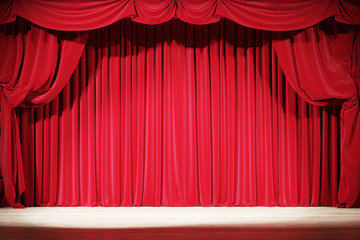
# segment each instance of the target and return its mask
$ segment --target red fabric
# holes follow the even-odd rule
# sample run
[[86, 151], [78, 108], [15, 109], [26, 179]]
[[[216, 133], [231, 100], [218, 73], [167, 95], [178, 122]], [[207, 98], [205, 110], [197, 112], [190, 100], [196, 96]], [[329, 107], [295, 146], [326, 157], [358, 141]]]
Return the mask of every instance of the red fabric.
[[337, 21], [350, 24], [360, 24], [360, 2], [357, 0], [339, 0], [338, 3], [339, 15], [335, 17]]
[[228, 20], [206, 26], [194, 26], [174, 20], [166, 24], [151, 26], [134, 23], [128, 19], [91, 33], [79, 64], [69, 83], [55, 100], [47, 105], [34, 109], [22, 109], [19, 115], [26, 187], [23, 203], [27, 206], [239, 206], [304, 206], [335, 205], [337, 200], [339, 140], [339, 107], [318, 108], [308, 104], [297, 96], [282, 74], [273, 50], [270, 33], [242, 27]]
[[357, 26], [342, 25], [329, 21], [323, 23], [299, 32], [293, 32], [290, 37], [286, 36], [286, 38], [275, 43], [276, 51], [281, 65], [290, 83], [299, 95], [307, 101], [316, 105], [321, 106], [344, 102], [342, 106], [341, 119], [341, 174], [338, 200], [340, 205], [349, 206], [360, 206], [360, 128], [358, 84], [358, 78], [359, 66], [358, 62], [353, 61], [358, 53], [359, 37], [355, 38], [356, 34], [358, 35]]
[[4, 1], [0, 1], [0, 24], [3, 24], [15, 21], [16, 20], [16, 16], [12, 15], [12, 13], [13, 1], [7, 0], [2, 0]]
[[132, 18], [132, 20], [137, 22], [149, 24], [157, 24], [166, 22], [170, 20], [175, 17], [180, 19], [185, 22], [195, 24], [207, 24], [219, 21], [220, 17], [217, 15], [216, 10], [218, 5], [218, 1], [214, 0], [207, 1], [199, 0], [192, 1], [184, 0], [179, 1], [169, 0], [164, 1], [160, 0], [155, 1], [147, 0], [134, 0], [135, 5], [136, 13]]
[[45, 0], [28, 0], [24, 1], [20, 0], [21, 1], [14, 1], [13, 14], [27, 19], [34, 23], [47, 28], [59, 30], [89, 30], [103, 27], [111, 24], [121, 19], [129, 16], [135, 14], [132, 0], [111, 0], [91, 1], [76, 0], [72, 1], [66, 0], [55, 0], [51, 1]]
[[219, 6], [217, 13], [220, 15], [230, 19], [242, 25], [249, 27], [267, 30], [275, 30], [280, 31], [301, 29], [315, 24], [329, 17], [337, 14], [337, 10], [336, 1], [329, 0], [293, 1], [273, 1], [269, 0], [253, 1], [249, 0], [241, 1], [224, 0]]
[[26, 23], [21, 21], [0, 26], [0, 54], [5, 60], [0, 70], [1, 125], [0, 148], [1, 174], [3, 181], [7, 202], [14, 207], [19, 207], [20, 196], [25, 189], [23, 171], [23, 167], [18, 125], [14, 108], [19, 105], [28, 106], [42, 104], [46, 103], [53, 99], [62, 89], [70, 77], [81, 55], [86, 39], [87, 34], [67, 33], [57, 32], [53, 33]]
[[[355, 0], [309, 0], [305, 1], [271, 0], [234, 0], [168, 0], [164, 1], [158, 0], [104, 0], [98, 1], [70, 0], [15, 0], [11, 1], [7, 0], [0, 7], [0, 11], [6, 11], [4, 18], [8, 21], [14, 20], [14, 16], [20, 16], [38, 25], [48, 28], [59, 30], [88, 30], [103, 27], [115, 22], [125, 17], [131, 16], [134, 21], [150, 24], [157, 24], [165, 22], [175, 17], [179, 18], [183, 21], [194, 24], [207, 24], [218, 21], [220, 17], [228, 18], [244, 26], [267, 30], [295, 30], [311, 26], [331, 16], [335, 16], [338, 21], [354, 24], [360, 24], [360, 2]], [[6, 6], [12, 7], [12, 11], [10, 16]]]

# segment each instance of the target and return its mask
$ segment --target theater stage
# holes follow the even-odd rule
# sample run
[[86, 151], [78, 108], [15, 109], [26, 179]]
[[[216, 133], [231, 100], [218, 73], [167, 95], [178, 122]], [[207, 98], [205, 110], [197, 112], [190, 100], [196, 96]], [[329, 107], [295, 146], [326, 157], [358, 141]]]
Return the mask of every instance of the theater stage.
[[343, 209], [328, 207], [288, 207], [284, 208], [276, 207], [189, 207], [185, 208], [177, 207], [98, 207], [89, 208], [85, 207], [37, 207], [21, 209], [4, 208], [0, 209], [0, 239], [124, 239], [241, 239], [356, 239], [360, 239], [360, 209]]

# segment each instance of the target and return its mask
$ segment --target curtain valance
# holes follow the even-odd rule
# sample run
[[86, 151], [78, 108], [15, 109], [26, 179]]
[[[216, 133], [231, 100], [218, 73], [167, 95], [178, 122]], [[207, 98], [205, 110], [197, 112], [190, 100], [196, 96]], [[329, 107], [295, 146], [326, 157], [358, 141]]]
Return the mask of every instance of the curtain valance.
[[337, 21], [345, 23], [360, 24], [360, 2], [355, 0], [299, 0], [295, 1], [279, 0], [259, 0], [255, 1], [249, 0], [164, 0], [103, 0], [99, 1], [77, 0], [7, 0], [0, 3], [0, 24], [14, 21], [17, 16], [24, 18], [40, 26], [56, 30], [77, 31], [89, 30], [104, 27], [126, 17], [130, 17], [137, 22], [149, 24], [158, 24], [168, 21], [173, 18], [178, 18], [185, 22], [193, 24], [208, 24], [218, 21], [220, 17], [228, 18], [243, 26], [266, 30], [281, 31], [302, 29], [313, 25], [333, 15]]

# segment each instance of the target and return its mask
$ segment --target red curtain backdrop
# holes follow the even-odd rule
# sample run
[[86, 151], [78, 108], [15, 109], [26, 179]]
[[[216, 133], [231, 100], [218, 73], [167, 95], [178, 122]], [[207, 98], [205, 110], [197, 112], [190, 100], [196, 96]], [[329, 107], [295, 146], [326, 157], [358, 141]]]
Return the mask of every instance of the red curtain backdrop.
[[307, 104], [297, 96], [283, 75], [274, 52], [270, 33], [243, 27], [228, 20], [206, 26], [195, 26], [175, 20], [161, 25], [149, 26], [124, 20], [108, 27], [90, 33], [86, 48], [71, 80], [60, 95], [50, 104], [34, 109], [22, 109], [19, 115], [26, 187], [23, 204], [27, 206], [206, 206], [302, 206], [335, 205], [337, 201], [339, 161], [339, 107], [318, 108]]
[[[87, 32], [80, 34], [76, 32], [59, 32], [59, 30], [72, 31], [80, 30], [84, 31], [100, 28], [113, 23], [125, 17], [129, 17], [134, 21], [150, 24], [162, 23], [174, 18], [193, 24], [207, 24], [218, 21], [222, 16], [247, 27], [275, 31], [296, 30], [311, 26], [326, 18], [333, 16], [336, 21], [353, 24], [360, 24], [360, 2], [352, 0], [324, 1], [276, 1], [264, 0], [252, 1], [242, 0], [202, 1], [172, 0], [166, 1], [128, 0], [79, 1], [9, 0], [0, 2], [0, 24], [9, 23], [17, 18], [24, 18], [42, 27], [30, 27], [37, 30], [25, 31], [23, 26], [18, 26], [16, 35], [25, 37], [15, 37], [7, 32], [7, 26], [1, 26], [1, 40], [0, 50], [5, 60], [1, 70], [1, 152], [1, 165], [2, 179], [0, 183], [5, 185], [5, 195], [11, 206], [18, 206], [20, 196], [24, 189], [22, 163], [22, 155], [15, 112], [13, 108], [21, 104], [31, 103], [35, 105], [46, 103], [56, 96], [68, 80], [83, 50]], [[360, 153], [357, 147], [360, 141], [358, 113], [358, 58], [359, 32], [329, 32], [321, 33], [322, 29], [316, 29], [311, 40], [304, 32], [290, 34], [288, 38], [277, 40], [276, 51], [280, 62], [291, 84], [300, 95], [312, 103], [342, 103], [341, 126], [341, 175], [338, 202], [340, 206], [358, 206], [360, 202], [360, 185], [358, 180], [360, 173]], [[325, 72], [334, 67], [338, 70], [336, 79]], [[300, 74], [294, 76], [295, 72], [309, 72], [309, 69], [314, 69], [314, 76]], [[225, 79], [236, 74], [238, 69], [234, 68], [235, 73], [224, 72]], [[343, 51], [336, 42], [352, 47], [352, 53], [347, 46]], [[54, 60], [54, 49], [58, 49], [59, 57]], [[59, 37], [68, 34], [72, 35], [69, 40]], [[334, 82], [342, 84], [333, 91]], [[55, 37], [47, 37], [49, 33], [47, 29], [55, 29], [50, 35]], [[197, 74], [199, 66], [195, 65], [193, 74]], [[293, 50], [283, 54], [282, 50], [290, 48]], [[8, 49], [13, 49], [16, 54], [10, 55]], [[302, 59], [303, 66], [298, 66], [298, 59]], [[307, 56], [313, 55], [315, 59], [308, 60]], [[313, 62], [315, 65], [306, 65], [306, 61]], [[33, 72], [28, 70], [28, 66], [33, 67]], [[208, 140], [206, 130], [203, 137]], [[35, 65], [40, 61], [47, 64]], [[296, 87], [300, 80], [301, 89]], [[209, 77], [213, 68], [209, 67]], [[42, 74], [39, 69], [47, 71]], [[299, 51], [306, 48], [306, 52]], [[349, 59], [353, 60], [349, 66]], [[109, 71], [108, 75], [115, 74]], [[347, 76], [344, 80], [341, 75]], [[318, 88], [322, 91], [313, 91]], [[53, 61], [43, 60], [48, 58]], [[305, 34], [305, 38], [300, 37]], [[296, 36], [300, 36], [298, 41]]]

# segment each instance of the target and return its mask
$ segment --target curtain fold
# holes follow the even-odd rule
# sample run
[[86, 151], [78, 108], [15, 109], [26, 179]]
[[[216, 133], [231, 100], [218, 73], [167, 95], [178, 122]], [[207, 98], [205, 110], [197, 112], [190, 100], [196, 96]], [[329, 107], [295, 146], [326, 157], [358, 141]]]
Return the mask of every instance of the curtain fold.
[[78, 62], [85, 44], [87, 33], [72, 33], [50, 32], [23, 21], [2, 25], [0, 31], [0, 55], [7, 61], [3, 61], [4, 66], [0, 69], [1, 127], [0, 145], [1, 174], [7, 201], [12, 207], [21, 207], [20, 198], [25, 189], [22, 158], [18, 124], [14, 108], [18, 106], [35, 106], [49, 102], [58, 94], [69, 79]]
[[327, 18], [338, 14], [337, 1], [328, 0], [302, 1], [273, 1], [269, 0], [253, 1], [249, 0], [241, 1], [223, 0], [218, 3], [217, 14], [226, 17], [240, 24], [248, 27], [266, 30], [279, 31], [295, 30], [305, 28], [313, 25]]
[[210, 0], [168, 0], [164, 1], [136, 0], [105, 0], [97, 1], [75, 0], [60, 0], [55, 1], [39, 0], [6, 0], [0, 6], [0, 12], [4, 12], [3, 22], [13, 21], [17, 15], [39, 25], [51, 29], [71, 31], [81, 31], [99, 28], [109, 25], [125, 17], [131, 17], [135, 21], [148, 24], [158, 24], [166, 22], [175, 17], [192, 24], [209, 24], [217, 21], [222, 17], [230, 19], [244, 26], [258, 29], [278, 31], [295, 30], [308, 27], [334, 15], [337, 21], [353, 24], [360, 24], [359, 10], [360, 6], [359, 0], [309, 0], [305, 1], [263, 0], [252, 1], [248, 0]]
[[21, 109], [19, 115], [26, 187], [23, 204], [27, 206], [335, 206], [337, 199], [339, 152], [339, 107], [320, 108], [312, 106], [299, 98], [287, 82], [277, 61], [270, 32], [245, 28], [225, 19], [217, 23], [204, 26], [195, 26], [175, 20], [156, 26], [139, 24], [127, 19], [90, 33], [85, 50], [71, 79], [60, 95], [47, 105], [34, 109]]
[[355, 0], [339, 0], [338, 3], [339, 15], [335, 17], [337, 21], [349, 24], [360, 24], [360, 16], [359, 11], [360, 13], [360, 6], [359, 1]]
[[322, 106], [342, 103], [341, 122], [341, 174], [339, 192], [339, 205], [348, 207], [353, 206], [360, 206], [360, 153], [359, 149], [360, 139], [360, 127], [359, 108], [358, 81], [357, 74], [359, 67], [357, 60], [359, 40], [358, 27], [353, 25], [345, 25], [333, 22], [329, 20], [317, 25], [302, 31], [289, 33], [285, 33], [284, 39], [275, 42], [274, 45], [281, 65], [288, 80], [298, 94], [307, 101], [318, 106]]
[[4, 24], [15, 21], [16, 20], [16, 16], [12, 15], [13, 1], [10, 0], [0, 1], [0, 24]]
[[13, 7], [13, 14], [24, 18], [38, 25], [52, 29], [69, 31], [81, 31], [99, 28], [109, 25], [121, 19], [135, 14], [135, 12], [133, 0], [111, 0], [91, 1], [75, 0], [71, 1], [67, 0], [55, 0], [50, 1], [44, 0], [33, 0], [19, 1], [15, 0]]

